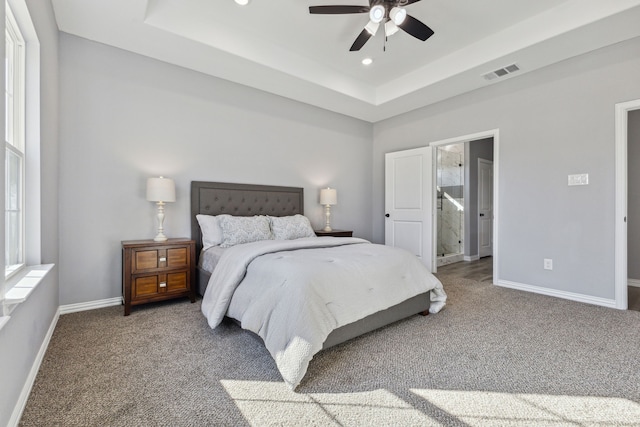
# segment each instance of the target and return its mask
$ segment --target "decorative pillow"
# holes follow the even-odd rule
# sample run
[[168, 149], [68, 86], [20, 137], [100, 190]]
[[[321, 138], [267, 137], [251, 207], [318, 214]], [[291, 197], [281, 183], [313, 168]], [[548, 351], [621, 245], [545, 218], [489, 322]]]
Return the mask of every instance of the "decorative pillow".
[[196, 217], [201, 229], [202, 235], [203, 251], [211, 247], [220, 245], [223, 240], [222, 228], [220, 227], [218, 217], [215, 216], [198, 214]]
[[268, 218], [265, 216], [260, 216], [246, 217], [226, 215], [218, 216], [223, 236], [223, 240], [219, 247], [225, 248], [239, 244], [272, 239], [272, 236]]
[[289, 240], [307, 237], [316, 237], [315, 233], [307, 217], [298, 214], [293, 216], [277, 217], [270, 216], [269, 218], [273, 235], [275, 240]]

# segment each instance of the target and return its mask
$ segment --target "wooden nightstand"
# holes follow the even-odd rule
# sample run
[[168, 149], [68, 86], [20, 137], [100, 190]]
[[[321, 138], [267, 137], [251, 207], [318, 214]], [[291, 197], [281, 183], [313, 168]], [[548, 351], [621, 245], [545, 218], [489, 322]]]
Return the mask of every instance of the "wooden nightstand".
[[192, 281], [195, 276], [195, 241], [184, 238], [176, 238], [161, 242], [150, 240], [122, 241], [122, 267], [123, 275], [122, 280], [124, 311], [125, 317], [130, 314], [131, 306], [181, 297], [189, 297], [192, 303], [195, 302], [195, 291]]
[[338, 237], [352, 237], [353, 232], [352, 231], [344, 230], [338, 230], [334, 229], [330, 231], [319, 230], [315, 230], [315, 232], [316, 236], [321, 237], [327, 236]]

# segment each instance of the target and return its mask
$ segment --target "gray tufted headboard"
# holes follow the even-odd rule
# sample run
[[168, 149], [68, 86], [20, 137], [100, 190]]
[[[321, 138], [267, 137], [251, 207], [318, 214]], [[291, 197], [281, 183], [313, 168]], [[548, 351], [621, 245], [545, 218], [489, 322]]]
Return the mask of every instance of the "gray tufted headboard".
[[227, 214], [239, 216], [267, 215], [276, 216], [285, 216], [297, 214], [304, 214], [304, 199], [303, 188], [213, 182], [191, 181], [191, 234], [196, 243], [196, 253], [198, 257], [202, 248], [201, 232], [196, 218], [196, 214], [214, 215]]

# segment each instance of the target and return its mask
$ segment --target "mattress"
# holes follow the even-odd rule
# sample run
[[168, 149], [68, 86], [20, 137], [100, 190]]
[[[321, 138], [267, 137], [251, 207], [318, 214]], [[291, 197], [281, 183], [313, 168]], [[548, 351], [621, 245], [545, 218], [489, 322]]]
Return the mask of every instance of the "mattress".
[[213, 272], [221, 257], [225, 250], [226, 249], [219, 246], [214, 246], [202, 251], [199, 258], [198, 268], [201, 269], [210, 274]]

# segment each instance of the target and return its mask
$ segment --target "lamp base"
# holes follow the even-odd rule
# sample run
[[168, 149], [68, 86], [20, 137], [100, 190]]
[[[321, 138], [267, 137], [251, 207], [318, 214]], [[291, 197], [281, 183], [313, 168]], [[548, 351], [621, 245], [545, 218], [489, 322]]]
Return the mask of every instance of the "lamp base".
[[325, 226], [323, 230], [323, 231], [328, 232], [332, 231], [332, 229], [330, 226], [330, 215], [331, 217], [330, 209], [330, 205], [328, 204], [326, 205], [325, 206], [325, 218], [326, 218], [325, 222]]
[[153, 239], [153, 240], [157, 242], [163, 242], [168, 240], [168, 239], [164, 234], [160, 233]]
[[154, 239], [153, 240], [157, 242], [163, 242], [169, 239], [163, 234], [164, 229], [163, 224], [165, 215], [164, 214], [164, 202], [160, 201], [158, 203], [157, 201], [158, 210], [157, 214], [158, 222], [158, 233]]

